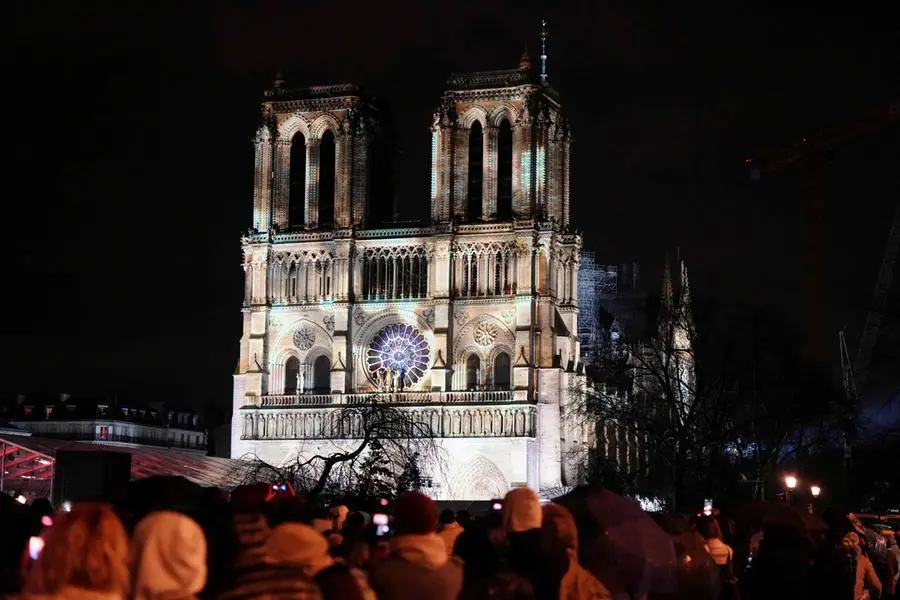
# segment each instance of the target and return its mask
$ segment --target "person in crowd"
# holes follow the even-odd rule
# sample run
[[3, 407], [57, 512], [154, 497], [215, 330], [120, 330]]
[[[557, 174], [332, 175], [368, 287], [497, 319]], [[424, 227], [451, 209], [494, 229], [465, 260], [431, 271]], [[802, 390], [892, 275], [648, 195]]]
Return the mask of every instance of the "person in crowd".
[[781, 596], [799, 600], [806, 600], [809, 596], [809, 572], [812, 555], [810, 542], [805, 532], [792, 525], [783, 525], [772, 523], [765, 525], [763, 540], [760, 545], [759, 553], [753, 563], [751, 589], [757, 598], [765, 598]]
[[472, 518], [469, 511], [465, 509], [459, 509], [456, 514], [456, 520], [460, 525], [464, 529], [468, 528], [472, 523]]
[[192, 519], [177, 512], [156, 512], [145, 517], [138, 523], [132, 536], [131, 571], [133, 582], [133, 600], [182, 600], [195, 599], [205, 586], [207, 578], [207, 544], [202, 528]]
[[[266, 485], [240, 486], [232, 492], [231, 501], [234, 513], [234, 525], [239, 545], [235, 560], [233, 577], [226, 590], [218, 596], [219, 600], [320, 600], [321, 596], [316, 585], [296, 569], [275, 565], [268, 560], [268, 543], [273, 531], [264, 516], [267, 500], [271, 499], [270, 486]], [[276, 512], [281, 515], [289, 513], [278, 498], [280, 510]]]
[[389, 556], [375, 567], [371, 580], [372, 586], [380, 600], [399, 600], [407, 598], [437, 600], [455, 600], [459, 595], [462, 585], [463, 569], [461, 561], [456, 557], [448, 557], [445, 544], [436, 533], [438, 514], [437, 508], [431, 499], [419, 492], [408, 492], [399, 497], [394, 506], [394, 536], [391, 541]]
[[458, 537], [462, 533], [463, 528], [457, 521], [455, 513], [450, 509], [446, 509], [441, 512], [439, 520], [439, 529], [438, 534], [445, 544], [448, 552], [448, 556], [453, 554], [455, 545]]
[[45, 529], [41, 536], [44, 546], [38, 558], [31, 566], [26, 576], [22, 596], [22, 600], [35, 600], [40, 598], [56, 600], [121, 600], [127, 597], [129, 590], [129, 572], [128, 568], [129, 548], [126, 531], [122, 523], [110, 506], [100, 503], [76, 504], [70, 512], [60, 514], [52, 527]]
[[563, 548], [568, 561], [568, 565], [561, 582], [559, 600], [604, 600], [612, 597], [608, 589], [593, 575], [581, 566], [578, 559], [579, 543], [578, 532], [574, 518], [570, 512], [562, 506], [551, 504], [544, 506], [542, 522], [543, 546], [551, 551], [556, 548]]
[[375, 596], [370, 587], [365, 572], [335, 560], [330, 554], [328, 540], [311, 527], [301, 523], [289, 522], [280, 525], [274, 529], [268, 543], [268, 560], [273, 564], [298, 569], [304, 577], [315, 582], [318, 586], [324, 600], [375, 600]]
[[809, 597], [816, 600], [853, 600], [856, 575], [856, 556], [844, 542], [844, 532], [837, 530], [829, 530], [823, 543], [818, 552], [810, 570]]
[[366, 516], [362, 512], [355, 511], [348, 514], [341, 532], [342, 540], [340, 547], [333, 550], [332, 555], [341, 559], [352, 567], [368, 570], [370, 566], [370, 549], [368, 540]]
[[251, 484], [237, 487], [231, 494], [231, 503], [234, 532], [237, 538], [238, 547], [234, 565], [238, 573], [244, 568], [251, 568], [264, 562], [266, 549], [265, 545], [271, 533], [271, 529], [264, 515], [265, 506], [270, 490], [268, 484]]
[[731, 547], [724, 543], [721, 530], [718, 521], [715, 517], [705, 517], [697, 519], [695, 527], [698, 532], [704, 539], [707, 550], [717, 565], [721, 567], [726, 566], [732, 562], [733, 558], [733, 551]]
[[898, 534], [893, 532], [887, 537], [888, 551], [888, 556], [886, 560], [893, 561], [894, 569], [893, 588], [891, 592], [895, 597], [900, 597], [900, 546], [897, 539]]
[[532, 489], [522, 487], [511, 490], [504, 499], [502, 510], [503, 525], [506, 535], [509, 564], [511, 570], [530, 581], [537, 599], [548, 600], [558, 598], [562, 579], [568, 567], [568, 560], [564, 547], [548, 548], [542, 545], [541, 527], [543, 515], [539, 497]]
[[876, 600], [881, 596], [882, 586], [872, 563], [867, 554], [864, 538], [854, 532], [850, 532], [845, 537], [845, 542], [856, 556], [856, 573], [854, 591], [854, 600]]

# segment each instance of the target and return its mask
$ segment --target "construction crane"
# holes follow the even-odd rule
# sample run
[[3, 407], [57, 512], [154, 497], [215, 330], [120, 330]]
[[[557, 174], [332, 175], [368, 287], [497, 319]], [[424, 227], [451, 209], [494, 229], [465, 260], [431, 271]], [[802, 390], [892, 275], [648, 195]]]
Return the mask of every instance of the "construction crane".
[[878, 109], [862, 113], [836, 126], [821, 131], [762, 160], [748, 158], [743, 162], [750, 168], [751, 178], [758, 181], [771, 174], [793, 166], [801, 166], [804, 178], [802, 189], [805, 230], [802, 237], [804, 244], [804, 264], [802, 272], [804, 296], [804, 312], [806, 316], [808, 353], [815, 356], [824, 343], [822, 336], [824, 286], [826, 263], [822, 258], [825, 253], [825, 220], [827, 165], [830, 153], [842, 145], [866, 134], [883, 129], [900, 121], [900, 99]]
[[[825, 170], [829, 152], [845, 143], [865, 134], [885, 128], [900, 121], [900, 100], [884, 108], [861, 114], [837, 127], [825, 130], [811, 138], [805, 138], [798, 143], [774, 155], [770, 160], [762, 162], [747, 158], [744, 163], [751, 168], [751, 177], [758, 182], [764, 174], [774, 172], [798, 163], [804, 166], [804, 201], [806, 230], [806, 282], [805, 289], [807, 296], [806, 311], [819, 310], [824, 266], [822, 248], [824, 241]], [[884, 316], [900, 246], [900, 205], [897, 206], [878, 273], [874, 292], [864, 324], [856, 356], [852, 359], [848, 349], [844, 330], [839, 331], [839, 346], [842, 376], [846, 404], [843, 421], [844, 437], [844, 475], [849, 481], [853, 450], [857, 433], [859, 394], [866, 382], [872, 356]], [[809, 314], [809, 323], [814, 325], [817, 319]]]

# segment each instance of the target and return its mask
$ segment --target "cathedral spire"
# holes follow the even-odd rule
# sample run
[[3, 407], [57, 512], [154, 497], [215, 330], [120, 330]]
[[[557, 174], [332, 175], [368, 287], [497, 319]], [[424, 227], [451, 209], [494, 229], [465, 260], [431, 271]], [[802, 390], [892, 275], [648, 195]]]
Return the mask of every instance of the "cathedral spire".
[[546, 19], [542, 19], [540, 36], [541, 42], [540, 67], [540, 76], [541, 82], [546, 84], [548, 75], [547, 70], [547, 39], [548, 35], [547, 30], [547, 23]]
[[522, 69], [531, 69], [532, 64], [527, 46], [526, 46], [520, 59], [519, 68]]
[[689, 282], [687, 268], [684, 260], [682, 260], [680, 266], [680, 287], [678, 313], [683, 326], [687, 326], [692, 328], [693, 323], [693, 318], [691, 298]]
[[664, 266], [661, 294], [661, 313], [670, 313], [674, 307], [674, 298], [673, 285], [669, 259], [666, 255]]

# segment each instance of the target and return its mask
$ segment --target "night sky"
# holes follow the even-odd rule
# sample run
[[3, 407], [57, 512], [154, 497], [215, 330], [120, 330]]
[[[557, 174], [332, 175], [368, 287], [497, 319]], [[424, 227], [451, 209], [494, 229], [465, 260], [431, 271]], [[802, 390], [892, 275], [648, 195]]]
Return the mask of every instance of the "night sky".
[[[211, 402], [228, 407], [240, 335], [241, 278], [239, 236], [250, 224], [253, 153], [250, 141], [259, 118], [258, 100], [278, 69], [295, 85], [356, 82], [389, 103], [398, 127], [397, 196], [404, 219], [428, 214], [430, 116], [449, 72], [516, 67], [526, 44], [535, 57], [540, 17], [550, 21], [550, 81], [559, 89], [577, 136], [572, 179], [575, 221], [602, 262], [641, 261], [646, 284], [656, 288], [664, 253], [678, 246], [691, 268], [693, 293], [700, 298], [771, 308], [789, 325], [804, 315], [798, 284], [800, 215], [798, 171], [789, 169], [754, 186], [742, 165], [743, 158], [778, 150], [862, 111], [886, 108], [900, 96], [897, 23], [865, 1], [840, 5], [859, 14], [826, 15], [811, 6], [754, 2], [545, 2], [474, 2], [219, 1], [171, 3], [14, 2], [14, 52], [5, 77], [8, 131], [17, 151], [15, 169], [7, 175], [3, 221], [12, 249], [3, 297], [1, 392], [52, 391], [110, 394], [198, 407]], [[865, 314], [895, 201], [900, 197], [897, 126], [836, 149], [829, 174], [826, 313], [821, 356], [836, 358], [838, 327], [858, 328]]]

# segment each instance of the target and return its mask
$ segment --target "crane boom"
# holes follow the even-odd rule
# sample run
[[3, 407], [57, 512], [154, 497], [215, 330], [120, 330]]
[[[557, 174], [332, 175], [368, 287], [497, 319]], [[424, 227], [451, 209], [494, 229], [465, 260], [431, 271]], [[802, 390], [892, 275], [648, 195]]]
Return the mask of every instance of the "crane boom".
[[853, 367], [856, 389], [861, 389], [865, 384], [872, 355], [875, 346], [887, 303], [896, 263], [900, 246], [900, 206], [898, 206], [892, 223], [880, 268], [878, 274], [870, 308], [866, 317], [860, 339], [860, 343]]

